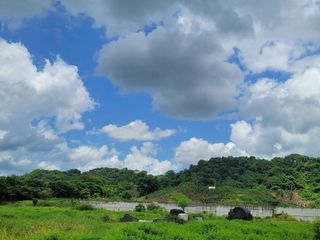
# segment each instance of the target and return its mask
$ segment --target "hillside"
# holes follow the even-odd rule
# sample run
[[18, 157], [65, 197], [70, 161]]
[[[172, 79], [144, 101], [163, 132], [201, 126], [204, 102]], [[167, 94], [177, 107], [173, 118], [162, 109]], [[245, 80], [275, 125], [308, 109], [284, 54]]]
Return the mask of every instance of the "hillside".
[[[195, 201], [205, 203], [244, 204], [263, 205], [279, 205], [286, 206], [290, 205], [316, 207], [320, 206], [320, 158], [312, 158], [296, 154], [293, 154], [283, 158], [275, 158], [270, 161], [259, 159], [252, 157], [243, 157], [213, 158], [208, 161], [199, 161], [197, 165], [191, 166], [187, 169], [176, 174], [172, 174], [167, 175], [169, 183], [172, 187], [161, 190], [162, 194], [153, 193], [151, 197], [157, 199], [159, 194], [164, 201], [171, 191], [179, 191], [188, 195]], [[208, 190], [207, 186], [216, 185], [216, 190]]]
[[[192, 165], [187, 169], [177, 173], [170, 171], [161, 176], [152, 176], [144, 172], [122, 169], [101, 168], [82, 173], [77, 170], [59, 171], [36, 170], [21, 176], [0, 177], [0, 201], [11, 201], [38, 198], [38, 199], [55, 198], [102, 198], [110, 200], [119, 200], [134, 201], [138, 200], [149, 201], [169, 201], [169, 197], [172, 192], [181, 192], [192, 199], [194, 203], [211, 204], [231, 204], [270, 205], [316, 207], [320, 207], [320, 158], [312, 158], [305, 156], [295, 154], [282, 158], [275, 158], [270, 161], [248, 157], [241, 157], [213, 158], [207, 161], [200, 160], [197, 165]], [[216, 190], [209, 190], [208, 186], [216, 186]]]

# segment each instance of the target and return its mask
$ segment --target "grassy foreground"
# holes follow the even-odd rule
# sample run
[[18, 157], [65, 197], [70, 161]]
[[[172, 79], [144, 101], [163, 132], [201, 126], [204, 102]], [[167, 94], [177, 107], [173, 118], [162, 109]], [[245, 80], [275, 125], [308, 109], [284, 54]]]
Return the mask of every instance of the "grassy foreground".
[[[21, 205], [6, 205], [0, 206], [0, 240], [75, 240], [102, 240], [106, 239], [125, 240], [145, 240], [149, 239], [156, 240], [199, 240], [240, 240], [244, 239], [249, 240], [269, 240], [273, 239], [290, 240], [302, 240], [313, 239], [313, 225], [310, 223], [293, 221], [265, 220], [255, 220], [251, 222], [239, 221], [229, 221], [222, 218], [214, 218], [201, 221], [190, 221], [189, 223], [181, 225], [174, 223], [163, 222], [153, 223], [118, 223], [119, 218], [123, 216], [125, 212], [115, 212], [103, 210], [95, 210], [81, 211], [75, 208], [67, 207], [40, 207], [25, 206]], [[165, 213], [141, 213], [131, 212], [129, 213], [141, 219], [152, 219], [163, 217]]]

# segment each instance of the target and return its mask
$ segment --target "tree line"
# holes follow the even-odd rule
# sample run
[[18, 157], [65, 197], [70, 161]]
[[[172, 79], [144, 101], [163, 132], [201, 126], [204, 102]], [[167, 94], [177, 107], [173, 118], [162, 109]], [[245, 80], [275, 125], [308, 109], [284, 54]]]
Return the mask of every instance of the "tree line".
[[283, 158], [275, 158], [269, 161], [252, 157], [227, 157], [211, 158], [209, 161], [201, 160], [195, 165], [191, 165], [189, 168], [179, 172], [169, 171], [165, 174], [160, 176], [153, 176], [144, 171], [137, 171], [125, 169], [104, 168], [100, 168], [81, 173], [80, 171], [75, 169], [64, 171], [35, 170], [22, 176], [4, 176], [0, 177], [0, 201], [12, 201], [32, 199], [67, 198], [87, 199], [90, 198], [106, 198], [112, 200], [135, 200], [140, 197], [147, 196], [152, 193], [188, 183], [196, 188], [200, 186], [229, 186], [241, 189], [263, 188], [272, 191], [300, 191], [308, 198], [319, 198], [320, 188], [320, 158], [313, 158], [296, 154], [293, 154]]

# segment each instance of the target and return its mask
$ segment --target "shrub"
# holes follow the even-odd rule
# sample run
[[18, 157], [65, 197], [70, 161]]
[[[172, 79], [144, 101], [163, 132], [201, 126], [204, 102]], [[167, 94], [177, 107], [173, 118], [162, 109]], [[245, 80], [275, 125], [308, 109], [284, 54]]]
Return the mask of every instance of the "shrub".
[[81, 204], [79, 205], [75, 208], [81, 211], [90, 211], [95, 210], [95, 207], [91, 205], [87, 204]]
[[314, 240], [320, 240], [320, 219], [314, 223], [314, 231], [315, 235], [314, 236]]
[[174, 193], [170, 195], [170, 199], [176, 202], [176, 204], [184, 210], [186, 206], [187, 207], [192, 201], [192, 200], [183, 194], [178, 192], [176, 193]]
[[111, 220], [110, 216], [108, 215], [104, 215], [102, 218], [103, 221], [106, 222], [110, 222]]
[[34, 207], [35, 206], [38, 204], [38, 199], [32, 199], [32, 203]]
[[144, 205], [143, 204], [139, 204], [135, 207], [135, 211], [138, 212], [145, 212], [145, 210], [146, 210]]
[[149, 212], [161, 214], [163, 213], [167, 213], [168, 212], [165, 208], [158, 205], [152, 203], [152, 204], [147, 205], [146, 211], [147, 210]]
[[157, 210], [161, 207], [157, 205], [156, 205], [152, 203], [150, 204], [148, 204], [147, 207], [147, 211], [152, 211]]
[[48, 200], [40, 200], [38, 204], [36, 205], [43, 207], [48, 207], [53, 206], [53, 202]]

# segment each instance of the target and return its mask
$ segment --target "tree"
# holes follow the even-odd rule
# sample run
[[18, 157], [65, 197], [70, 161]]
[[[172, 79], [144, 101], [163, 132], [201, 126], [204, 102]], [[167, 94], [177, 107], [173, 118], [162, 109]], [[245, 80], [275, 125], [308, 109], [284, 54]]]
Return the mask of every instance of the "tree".
[[138, 212], [145, 212], [145, 210], [146, 210], [144, 205], [142, 204], [137, 204], [139, 205], [135, 206], [135, 211]]
[[177, 193], [179, 192], [171, 194], [170, 199], [176, 202], [176, 204], [184, 210], [185, 208], [186, 207], [193, 201], [185, 195], [181, 193]]
[[143, 176], [139, 181], [138, 184], [138, 189], [140, 196], [144, 196], [156, 191], [159, 189], [159, 183], [157, 179], [152, 176], [148, 175]]

